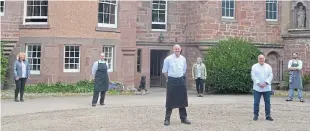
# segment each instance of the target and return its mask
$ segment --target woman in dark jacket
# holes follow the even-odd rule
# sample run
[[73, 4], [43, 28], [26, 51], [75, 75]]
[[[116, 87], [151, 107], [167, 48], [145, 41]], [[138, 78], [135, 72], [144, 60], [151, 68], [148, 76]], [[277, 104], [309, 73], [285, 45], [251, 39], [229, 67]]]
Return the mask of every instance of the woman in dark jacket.
[[24, 102], [24, 97], [23, 99], [25, 86], [27, 79], [29, 79], [30, 71], [30, 67], [28, 62], [25, 58], [25, 53], [21, 52], [17, 55], [17, 59], [14, 64], [14, 78], [16, 86], [15, 93], [15, 102], [19, 102], [18, 95], [20, 92], [20, 101], [23, 102]]

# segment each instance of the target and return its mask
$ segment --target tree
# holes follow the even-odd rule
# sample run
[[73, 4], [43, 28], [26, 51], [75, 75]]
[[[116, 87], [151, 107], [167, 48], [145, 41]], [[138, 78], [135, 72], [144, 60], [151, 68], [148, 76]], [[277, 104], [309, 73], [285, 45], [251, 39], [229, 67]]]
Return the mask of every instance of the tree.
[[220, 41], [218, 45], [211, 48], [205, 56], [205, 62], [207, 69], [207, 76], [206, 87], [216, 93], [247, 93], [251, 91], [252, 87], [252, 82], [250, 72], [253, 64], [257, 63], [257, 58], [260, 53], [260, 50], [250, 43], [242, 39], [238, 38], [231, 38], [229, 39]]

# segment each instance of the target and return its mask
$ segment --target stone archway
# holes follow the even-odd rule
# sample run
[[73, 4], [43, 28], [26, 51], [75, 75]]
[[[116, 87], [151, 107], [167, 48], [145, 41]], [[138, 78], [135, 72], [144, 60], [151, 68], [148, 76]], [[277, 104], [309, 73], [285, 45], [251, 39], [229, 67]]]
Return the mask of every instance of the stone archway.
[[271, 68], [272, 66], [273, 74], [273, 81], [279, 81], [281, 80], [280, 76], [281, 78], [280, 72], [281, 66], [281, 62], [279, 53], [278, 53], [274, 51], [270, 52], [267, 55], [266, 59], [266, 63], [270, 64]]

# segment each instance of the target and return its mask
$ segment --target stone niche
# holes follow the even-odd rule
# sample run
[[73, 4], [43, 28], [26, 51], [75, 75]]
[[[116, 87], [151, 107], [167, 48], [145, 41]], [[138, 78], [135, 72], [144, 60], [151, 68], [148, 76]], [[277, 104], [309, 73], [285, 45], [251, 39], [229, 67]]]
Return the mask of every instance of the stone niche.
[[291, 17], [292, 22], [293, 26], [292, 24], [293, 29], [301, 29], [310, 28], [310, 14], [309, 5], [309, 1], [297, 0], [292, 2], [292, 19]]

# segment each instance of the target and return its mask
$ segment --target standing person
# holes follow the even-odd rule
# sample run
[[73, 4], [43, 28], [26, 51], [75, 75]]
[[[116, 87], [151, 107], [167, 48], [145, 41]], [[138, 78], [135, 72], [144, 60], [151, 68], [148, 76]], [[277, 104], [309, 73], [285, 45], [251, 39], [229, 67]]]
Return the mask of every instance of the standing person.
[[197, 60], [197, 62], [193, 65], [192, 70], [192, 75], [193, 79], [195, 79], [196, 86], [197, 92], [197, 97], [203, 97], [204, 84], [204, 80], [206, 79], [207, 72], [206, 74], [206, 68], [204, 63], [202, 63], [202, 61], [200, 57], [198, 57]]
[[95, 107], [98, 101], [99, 94], [100, 92], [100, 105], [105, 105], [104, 102], [106, 92], [108, 89], [109, 84], [108, 67], [109, 69], [108, 64], [105, 60], [105, 54], [103, 53], [101, 53], [100, 58], [101, 59], [95, 62], [94, 63], [92, 67], [92, 76], [93, 74], [95, 78], [94, 83], [94, 91], [92, 103], [92, 106]]
[[256, 121], [258, 120], [259, 112], [259, 108], [261, 96], [263, 95], [264, 100], [265, 104], [265, 112], [266, 120], [271, 121], [273, 121], [273, 119], [270, 114], [270, 110], [271, 106], [270, 102], [271, 90], [271, 84], [273, 77], [272, 69], [270, 65], [266, 63], [265, 64], [265, 59], [264, 55], [259, 55], [258, 58], [258, 63], [257, 63], [252, 66], [251, 73], [251, 77], [253, 81], [253, 85], [254, 101], [254, 116], [253, 120]]
[[167, 82], [166, 103], [166, 112], [164, 124], [166, 126], [170, 125], [170, 119], [172, 112], [173, 108], [179, 108], [179, 112], [181, 121], [181, 123], [187, 124], [191, 124], [191, 123], [187, 118], [187, 114], [186, 107], [188, 107], [188, 99], [185, 79], [186, 79], [185, 75], [187, 66], [186, 64], [186, 60], [180, 53], [182, 48], [178, 45], [174, 45], [173, 47], [173, 51], [174, 53], [166, 58], [165, 58], [162, 71], [166, 77], [167, 78]]
[[298, 97], [300, 101], [300, 102], [304, 102], [304, 101], [302, 97], [302, 88], [303, 90], [302, 79], [301, 72], [302, 68], [302, 64], [303, 64], [301, 60], [298, 60], [298, 55], [297, 53], [293, 53], [293, 59], [288, 61], [289, 77], [289, 95], [287, 100], [285, 101], [292, 101], [294, 94], [294, 89], [298, 88]]
[[23, 102], [24, 102], [24, 93], [25, 85], [28, 78], [29, 80], [30, 72], [30, 67], [28, 62], [25, 57], [25, 53], [21, 52], [17, 55], [17, 59], [14, 64], [14, 78], [16, 86], [15, 93], [15, 102], [19, 102], [18, 97], [19, 92], [20, 94], [20, 101]]

